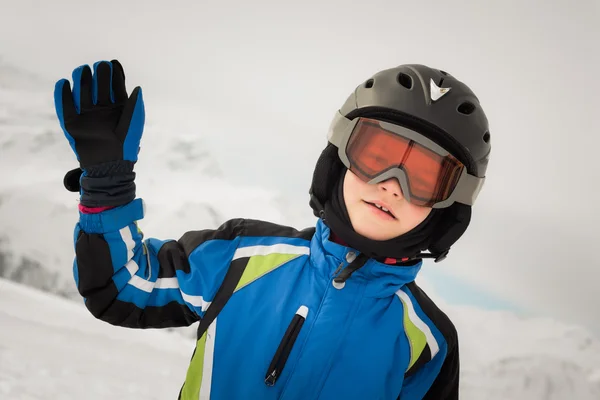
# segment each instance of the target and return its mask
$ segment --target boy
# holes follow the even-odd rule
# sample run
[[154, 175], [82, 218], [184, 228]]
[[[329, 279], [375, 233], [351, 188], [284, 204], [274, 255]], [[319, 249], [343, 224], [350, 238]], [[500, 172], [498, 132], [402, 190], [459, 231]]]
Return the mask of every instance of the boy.
[[357, 87], [334, 117], [328, 136], [328, 144], [317, 162], [310, 192], [310, 204], [318, 220], [315, 227], [300, 231], [263, 221], [236, 219], [225, 222], [220, 228], [187, 232], [178, 240], [145, 239], [136, 222], [144, 217], [143, 200], [136, 198], [133, 167], [136, 162], [144, 123], [144, 105], [140, 86], [127, 95], [122, 65], [116, 60], [78, 67], [73, 73], [73, 91], [67, 79], [58, 80], [54, 93], [58, 119], [81, 166], [65, 175], [65, 187], [80, 192], [80, 217], [74, 232], [75, 249], [74, 278], [87, 307], [95, 317], [115, 325], [133, 328], [185, 327], [200, 320], [197, 343], [179, 399], [458, 399], [459, 361], [457, 334], [452, 323], [414, 282], [424, 257], [441, 261], [470, 224], [471, 207], [483, 183], [490, 151], [490, 138], [487, 119], [474, 93], [465, 85], [447, 73], [421, 65], [404, 65], [379, 72]]

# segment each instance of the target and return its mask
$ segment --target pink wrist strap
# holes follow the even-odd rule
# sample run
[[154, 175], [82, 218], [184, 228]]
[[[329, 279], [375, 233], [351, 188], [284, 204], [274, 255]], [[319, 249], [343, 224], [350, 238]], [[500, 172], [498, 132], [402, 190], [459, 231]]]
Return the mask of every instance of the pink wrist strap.
[[87, 207], [80, 204], [79, 205], [79, 211], [86, 214], [92, 214], [99, 213], [106, 210], [114, 208], [110, 206], [106, 207]]

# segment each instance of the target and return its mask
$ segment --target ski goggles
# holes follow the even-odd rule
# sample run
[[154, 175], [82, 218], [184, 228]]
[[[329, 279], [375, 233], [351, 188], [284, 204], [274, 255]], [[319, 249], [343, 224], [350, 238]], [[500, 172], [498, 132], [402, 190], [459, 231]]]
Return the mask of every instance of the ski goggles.
[[472, 206], [481, 189], [485, 179], [468, 174], [464, 164], [442, 147], [417, 132], [401, 126], [377, 120], [361, 117], [349, 120], [338, 112], [331, 125], [327, 139], [338, 148], [339, 157], [346, 167], [362, 180], [370, 184], [380, 183], [395, 177], [400, 184], [403, 196], [412, 204], [433, 208], [446, 208], [457, 202]]

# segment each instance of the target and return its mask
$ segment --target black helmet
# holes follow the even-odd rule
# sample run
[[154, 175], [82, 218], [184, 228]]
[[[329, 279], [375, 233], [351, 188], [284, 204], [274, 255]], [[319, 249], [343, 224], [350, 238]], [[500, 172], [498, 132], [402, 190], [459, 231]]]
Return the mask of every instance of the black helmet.
[[[371, 118], [404, 126], [421, 134], [446, 149], [464, 164], [468, 173], [481, 178], [485, 178], [491, 147], [488, 120], [476, 96], [468, 86], [444, 71], [417, 64], [406, 64], [379, 72], [359, 85], [348, 98], [338, 113], [350, 120], [360, 117]], [[471, 215], [471, 206], [459, 203], [455, 203], [443, 211], [444, 217], [436, 223], [434, 235], [419, 251], [428, 249], [432, 254], [411, 254], [411, 258], [435, 257], [437, 261], [444, 259], [450, 248], [467, 229]], [[326, 219], [326, 205], [331, 198], [333, 187], [345, 169], [338, 156], [338, 149], [329, 142], [317, 163], [310, 191], [311, 197], [310, 204], [316, 216]], [[376, 253], [387, 252], [378, 256], [394, 257], [393, 239], [383, 250], [380, 242]], [[336, 233], [352, 245], [342, 234], [334, 229]], [[353, 236], [359, 235], [353, 231]]]

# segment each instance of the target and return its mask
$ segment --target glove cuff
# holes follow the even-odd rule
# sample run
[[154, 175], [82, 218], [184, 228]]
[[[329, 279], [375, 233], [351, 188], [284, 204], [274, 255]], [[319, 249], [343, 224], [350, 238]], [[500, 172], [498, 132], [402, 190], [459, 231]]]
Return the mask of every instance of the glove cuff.
[[135, 173], [121, 175], [95, 178], [83, 176], [81, 180], [81, 186], [82, 192], [80, 202], [81, 205], [88, 207], [118, 206], [126, 204], [135, 199], [136, 191], [135, 180]]
[[90, 166], [84, 167], [85, 175], [94, 178], [120, 175], [129, 174], [133, 172], [134, 166], [134, 162], [126, 160], [118, 160]]
[[133, 171], [134, 162], [124, 160], [91, 166], [86, 168], [80, 180], [81, 186], [81, 195], [80, 204], [86, 207], [91, 207], [120, 206], [128, 203], [134, 200], [136, 195], [135, 174]]

